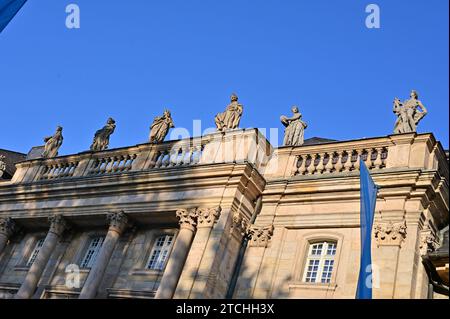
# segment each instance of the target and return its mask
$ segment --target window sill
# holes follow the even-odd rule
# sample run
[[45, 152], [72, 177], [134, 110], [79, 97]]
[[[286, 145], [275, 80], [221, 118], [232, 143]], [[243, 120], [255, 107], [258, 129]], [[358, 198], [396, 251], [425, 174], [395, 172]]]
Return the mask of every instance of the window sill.
[[129, 275], [143, 275], [145, 276], [152, 275], [156, 276], [164, 274], [162, 273], [164, 272], [160, 270], [144, 269], [132, 269], [129, 273]]
[[327, 291], [335, 291], [337, 287], [337, 284], [335, 283], [321, 284], [323, 283], [311, 283], [297, 282], [293, 282], [289, 284], [289, 290], [304, 289], [322, 290]]
[[19, 271], [28, 272], [30, 268], [31, 267], [27, 266], [19, 265], [20, 266], [15, 266], [14, 269], [15, 271]]

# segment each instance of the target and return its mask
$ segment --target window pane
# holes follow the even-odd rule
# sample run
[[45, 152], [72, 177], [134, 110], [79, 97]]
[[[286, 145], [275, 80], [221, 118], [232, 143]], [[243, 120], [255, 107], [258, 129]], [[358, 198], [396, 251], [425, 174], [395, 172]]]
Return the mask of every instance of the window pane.
[[27, 266], [31, 266], [34, 262], [35, 261], [40, 250], [44, 243], [45, 239], [44, 238], [40, 238], [36, 243], [34, 250], [33, 250], [27, 263]]
[[168, 259], [172, 245], [173, 241], [173, 235], [165, 235], [157, 238], [155, 242], [154, 246], [151, 252], [147, 265], [147, 269], [159, 270], [163, 270]]
[[309, 250], [310, 254], [308, 257], [304, 277], [304, 281], [308, 283], [330, 283], [334, 266], [334, 257], [336, 254], [337, 243], [333, 242], [321, 242], [311, 244]]
[[90, 243], [82, 262], [81, 265], [82, 268], [91, 268], [94, 264], [98, 254], [99, 253], [104, 240], [104, 237], [95, 237], [91, 239]]

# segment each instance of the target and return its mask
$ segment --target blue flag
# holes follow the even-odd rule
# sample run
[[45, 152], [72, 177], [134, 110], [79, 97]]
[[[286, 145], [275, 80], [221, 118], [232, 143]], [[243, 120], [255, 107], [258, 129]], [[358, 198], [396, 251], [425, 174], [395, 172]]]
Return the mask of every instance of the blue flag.
[[0, 34], [3, 30], [13, 18], [22, 7], [25, 4], [26, 0], [0, 0]]
[[360, 211], [361, 249], [360, 270], [356, 295], [356, 299], [372, 299], [372, 271], [371, 248], [371, 236], [375, 210], [378, 187], [373, 181], [367, 168], [364, 162], [360, 158]]

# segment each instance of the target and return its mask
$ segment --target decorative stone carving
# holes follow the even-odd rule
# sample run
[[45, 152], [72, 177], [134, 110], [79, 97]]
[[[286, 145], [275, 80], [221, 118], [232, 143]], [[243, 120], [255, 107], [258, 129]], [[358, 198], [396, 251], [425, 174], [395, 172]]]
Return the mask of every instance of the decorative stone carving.
[[5, 158], [5, 156], [4, 155], [0, 155], [0, 178], [1, 178], [6, 170], [6, 163], [4, 162]]
[[56, 234], [57, 236], [61, 236], [64, 231], [65, 230], [69, 227], [66, 226], [68, 226], [65, 220], [62, 215], [55, 215], [48, 218], [48, 219], [50, 223], [50, 227], [49, 232]]
[[180, 209], [176, 211], [176, 217], [178, 218], [179, 222], [181, 228], [186, 227], [191, 229], [195, 229], [197, 225], [197, 209], [195, 208], [191, 208], [189, 209]]
[[45, 144], [44, 148], [44, 152], [42, 153], [42, 157], [47, 158], [52, 158], [57, 156], [58, 155], [58, 151], [61, 146], [63, 142], [62, 129], [64, 129], [60, 126], [58, 126], [54, 135], [49, 137], [45, 137], [44, 140]]
[[109, 139], [110, 137], [113, 133], [116, 127], [115, 123], [115, 119], [109, 118], [106, 125], [101, 129], [96, 131], [93, 141], [92, 146], [91, 144], [90, 149], [93, 151], [100, 151], [105, 150], [108, 148], [109, 144]]
[[247, 222], [242, 216], [239, 212], [234, 212], [233, 216], [232, 217], [232, 223], [230, 231], [230, 233], [237, 232], [242, 236], [246, 235], [248, 224]]
[[420, 235], [420, 244], [419, 249], [422, 256], [428, 254], [426, 253], [434, 252], [438, 247], [438, 243], [434, 234], [430, 232], [422, 232]]
[[247, 229], [247, 235], [250, 241], [250, 245], [252, 246], [261, 247], [267, 247], [268, 243], [272, 236], [273, 235], [274, 227], [273, 225], [267, 226], [262, 226], [264, 227], [254, 225], [250, 225]]
[[164, 114], [161, 116], [155, 117], [155, 118], [150, 128], [149, 142], [152, 143], [156, 144], [161, 143], [163, 142], [168, 133], [170, 128], [174, 128], [175, 127], [172, 119], [170, 111], [166, 109], [165, 111], [164, 109]]
[[221, 211], [221, 207], [219, 206], [220, 207], [210, 208], [201, 208], [197, 209], [197, 219], [198, 227], [213, 227], [214, 223], [217, 221], [220, 216]]
[[404, 221], [395, 223], [391, 222], [385, 223], [380, 223], [375, 226], [375, 238], [377, 238], [378, 246], [385, 245], [401, 245], [402, 242], [406, 237], [407, 232], [406, 231], [407, 227], [405, 219]]
[[427, 113], [427, 109], [425, 107], [419, 99], [418, 94], [415, 90], [412, 90], [409, 100], [402, 102], [397, 98], [394, 99], [394, 103], [393, 112], [397, 115], [397, 119], [395, 123], [394, 130], [394, 134], [398, 134], [405, 133], [415, 132], [418, 124]]
[[243, 105], [238, 102], [238, 96], [234, 92], [231, 96], [231, 103], [227, 106], [225, 111], [222, 113], [218, 113], [215, 117], [215, 123], [218, 131], [223, 131], [238, 128], [243, 111]]
[[285, 130], [283, 144], [285, 146], [299, 146], [304, 144], [304, 131], [307, 127], [307, 123], [302, 120], [302, 115], [299, 111], [297, 105], [292, 107], [293, 116], [289, 118], [284, 115], [280, 117], [281, 123], [286, 127]]
[[6, 235], [4, 236], [8, 238], [14, 233], [14, 232], [16, 228], [16, 225], [14, 221], [9, 217], [5, 218], [0, 218], [0, 234]]
[[127, 226], [128, 226], [129, 220], [126, 214], [123, 211], [119, 212], [107, 213], [107, 220], [109, 224], [109, 230], [111, 230], [115, 231], [120, 234], [124, 231]]

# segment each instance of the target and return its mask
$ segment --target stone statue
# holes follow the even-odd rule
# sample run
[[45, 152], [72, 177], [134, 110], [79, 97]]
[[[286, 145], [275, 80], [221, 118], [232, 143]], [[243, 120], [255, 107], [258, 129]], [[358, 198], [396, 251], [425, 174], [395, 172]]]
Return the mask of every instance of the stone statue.
[[50, 137], [45, 137], [44, 140], [45, 144], [44, 151], [41, 156], [45, 158], [50, 158], [55, 157], [58, 155], [58, 151], [63, 142], [62, 129], [64, 129], [60, 126], [58, 126], [54, 135]]
[[395, 98], [394, 103], [393, 112], [397, 115], [397, 119], [395, 123], [394, 130], [394, 134], [408, 133], [412, 132], [416, 132], [417, 126], [423, 117], [427, 114], [427, 110], [418, 98], [418, 93], [413, 89], [410, 95], [410, 99], [402, 103], [398, 98]]
[[224, 131], [230, 129], [234, 129], [238, 128], [243, 111], [243, 105], [238, 103], [238, 97], [236, 94], [232, 94], [231, 98], [231, 102], [226, 108], [225, 112], [217, 114], [215, 118], [215, 122], [218, 131]]
[[109, 118], [106, 125], [101, 129], [96, 131], [93, 142], [90, 148], [93, 151], [100, 151], [105, 150], [108, 148], [110, 135], [111, 136], [112, 135], [116, 127], [115, 123], [115, 119]]
[[4, 162], [5, 158], [5, 156], [4, 155], [0, 155], [0, 178], [1, 178], [6, 170], [6, 163]]
[[149, 142], [155, 144], [163, 142], [170, 128], [174, 128], [175, 127], [169, 110], [164, 110], [164, 114], [161, 116], [156, 116], [150, 128]]
[[285, 132], [283, 144], [285, 146], [298, 146], [303, 145], [304, 141], [304, 131], [307, 127], [307, 123], [302, 120], [302, 115], [299, 111], [297, 105], [292, 107], [293, 116], [289, 118], [285, 116], [280, 116], [281, 123], [286, 127]]

